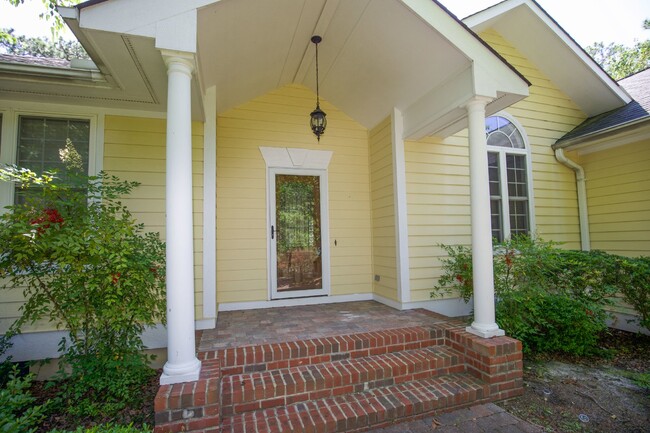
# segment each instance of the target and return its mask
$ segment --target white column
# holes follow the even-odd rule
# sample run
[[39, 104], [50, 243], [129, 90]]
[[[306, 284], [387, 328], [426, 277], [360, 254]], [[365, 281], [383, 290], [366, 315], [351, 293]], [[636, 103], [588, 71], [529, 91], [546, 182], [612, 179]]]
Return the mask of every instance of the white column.
[[166, 384], [194, 381], [198, 379], [201, 365], [195, 354], [193, 232], [192, 181], [191, 104], [191, 85], [193, 66], [193, 58], [190, 54], [175, 52], [162, 52], [167, 67], [168, 81], [166, 154], [166, 252], [168, 359], [164, 367], [160, 382]]
[[495, 320], [495, 310], [493, 268], [493, 251], [492, 246], [490, 202], [486, 136], [485, 131], [485, 108], [489, 99], [477, 97], [470, 101], [466, 106], [468, 114], [470, 185], [473, 280], [474, 321], [467, 331], [485, 338], [504, 335], [504, 331], [499, 328]]

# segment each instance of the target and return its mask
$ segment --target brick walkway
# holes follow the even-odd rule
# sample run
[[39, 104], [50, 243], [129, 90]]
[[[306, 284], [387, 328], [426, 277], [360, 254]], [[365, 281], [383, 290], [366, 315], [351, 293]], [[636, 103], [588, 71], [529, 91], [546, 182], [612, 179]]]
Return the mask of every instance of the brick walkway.
[[490, 403], [459, 410], [434, 417], [428, 417], [415, 421], [396, 424], [392, 426], [368, 431], [367, 433], [543, 433], [544, 431], [541, 427], [528, 423], [506, 412], [495, 404]]
[[[217, 328], [201, 332], [198, 357], [203, 362], [199, 381], [161, 386], [155, 401], [156, 433], [177, 433], [181, 431], [200, 433], [217, 433], [361, 432], [373, 428], [378, 432], [515, 432], [534, 432], [539, 431], [487, 403], [520, 395], [522, 391], [522, 355], [520, 342], [507, 337], [483, 339], [465, 331], [465, 321], [446, 317], [424, 310], [401, 311], [370, 301], [219, 313]], [[406, 424], [393, 424], [398, 420], [411, 420], [437, 413], [435, 428], [432, 417]], [[471, 409], [460, 410], [474, 404], [484, 404]]]
[[224, 312], [219, 313], [216, 329], [204, 330], [198, 350], [203, 351], [214, 350], [229, 347], [300, 340], [308, 338], [319, 338], [347, 334], [371, 332], [389, 329], [431, 325], [446, 320], [414, 310], [400, 311], [374, 301], [360, 301], [341, 304], [327, 304], [292, 307]]

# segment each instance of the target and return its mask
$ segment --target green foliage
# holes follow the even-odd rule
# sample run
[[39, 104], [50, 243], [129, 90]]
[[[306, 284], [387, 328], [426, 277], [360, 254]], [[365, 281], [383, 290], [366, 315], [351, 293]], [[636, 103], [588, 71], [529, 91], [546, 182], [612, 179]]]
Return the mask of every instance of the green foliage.
[[55, 40], [42, 37], [30, 37], [22, 35], [14, 35], [14, 29], [1, 29], [0, 46], [0, 50], [6, 54], [28, 56], [54, 58], [70, 60], [75, 59], [89, 59], [89, 56], [79, 42], [66, 40], [60, 37]]
[[[605, 330], [606, 307], [616, 293], [621, 292], [640, 314], [640, 325], [648, 327], [650, 311], [650, 260], [646, 258], [630, 258], [613, 255], [598, 251], [589, 252], [562, 250], [552, 243], [521, 236], [495, 245], [494, 262], [494, 275], [497, 323], [510, 335], [521, 340], [526, 350], [543, 351], [561, 351], [580, 355], [592, 352], [596, 348], [598, 332]], [[467, 302], [471, 298], [473, 289], [471, 251], [467, 246], [443, 246], [449, 257], [442, 259], [444, 273], [434, 288], [432, 296], [457, 292]]]
[[152, 429], [145, 425], [141, 428], [137, 428], [132, 425], [133, 424], [127, 425], [103, 424], [101, 425], [95, 426], [87, 428], [83, 427], [78, 427], [74, 432], [68, 432], [60, 430], [53, 430], [48, 433], [151, 433]]
[[[59, 6], [63, 6], [67, 7], [75, 5], [81, 2], [81, 0], [41, 0], [43, 6], [43, 10], [38, 17], [51, 23], [51, 30], [53, 37], [57, 35], [59, 31], [63, 30], [64, 23], [61, 17], [57, 12], [56, 7]], [[17, 7], [24, 3], [24, 0], [5, 0], [11, 5]]]
[[0, 275], [3, 279], [3, 288], [21, 287], [26, 301], [21, 308], [22, 316], [11, 326], [9, 334], [16, 333], [25, 325], [46, 319], [58, 328], [69, 330], [69, 339], [62, 341], [60, 347], [65, 362], [73, 368], [70, 374], [61, 373], [65, 378], [63, 399], [71, 413], [111, 411], [132, 403], [139, 396], [133, 391], [152, 373], [146, 365], [149, 360], [141, 352], [143, 346], [140, 335], [146, 327], [164, 321], [165, 298], [164, 247], [157, 234], [144, 232], [143, 225], [137, 224], [127, 208], [120, 203], [119, 197], [129, 194], [137, 184], [120, 180], [105, 173], [90, 177], [74, 171], [74, 152], [68, 152], [66, 157], [69, 164], [65, 183], [49, 172], [39, 176], [30, 170], [10, 167], [0, 169], [0, 179], [17, 182], [23, 192], [24, 202], [9, 207], [9, 211], [0, 216], [0, 241], [5, 251], [0, 257]]
[[634, 46], [630, 47], [620, 44], [611, 43], [606, 45], [602, 42], [595, 43], [585, 48], [588, 54], [615, 80], [619, 80], [626, 77], [641, 71], [650, 67], [650, 40], [637, 42]]
[[5, 433], [30, 433], [35, 432], [38, 425], [44, 418], [45, 406], [34, 405], [35, 398], [30, 395], [29, 390], [33, 379], [33, 375], [28, 375], [24, 377], [20, 377], [17, 367], [15, 365], [9, 375], [9, 379], [3, 388], [0, 389], [0, 432]]

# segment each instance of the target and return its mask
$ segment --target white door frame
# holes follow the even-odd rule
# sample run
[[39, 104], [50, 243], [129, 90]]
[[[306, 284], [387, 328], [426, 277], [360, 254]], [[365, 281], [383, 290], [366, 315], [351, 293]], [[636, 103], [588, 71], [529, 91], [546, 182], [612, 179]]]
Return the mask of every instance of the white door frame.
[[[268, 188], [268, 222], [267, 237], [269, 264], [268, 262], [269, 276], [269, 300], [279, 299], [320, 296], [330, 296], [330, 259], [329, 236], [328, 189], [328, 175], [327, 170], [315, 169], [275, 168], [269, 168], [267, 184]], [[277, 174], [312, 176], [319, 176], [320, 202], [321, 238], [322, 289], [299, 290], [283, 292], [277, 292], [277, 237], [274, 232], [276, 227], [276, 205], [275, 201], [276, 193], [276, 182], [275, 178]]]

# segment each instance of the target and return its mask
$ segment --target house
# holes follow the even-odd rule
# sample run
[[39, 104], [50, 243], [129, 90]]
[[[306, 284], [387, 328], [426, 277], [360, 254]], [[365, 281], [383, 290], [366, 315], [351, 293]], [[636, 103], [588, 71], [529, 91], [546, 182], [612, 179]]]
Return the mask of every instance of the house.
[[[429, 293], [440, 273], [441, 244], [472, 244], [474, 255], [474, 322], [466, 331], [478, 341], [503, 335], [494, 318], [491, 239], [530, 232], [578, 249], [599, 248], [635, 255], [650, 251], [647, 157], [650, 153], [646, 117], [622, 116], [621, 128], [597, 116], [619, 112], [636, 103], [628, 92], [611, 79], [534, 0], [507, 0], [460, 21], [435, 0], [310, 0], [306, 1], [214, 0], [162, 1], [92, 0], [59, 11], [94, 61], [58, 65], [0, 57], [1, 162], [21, 164], [22, 125], [60, 122], [62, 132], [73, 121], [84, 131], [89, 172], [102, 169], [143, 184], [125, 203], [149, 229], [162, 232], [167, 244], [168, 328], [151, 330], [150, 345], [169, 348], [162, 383], [168, 386], [199, 379], [202, 365], [195, 353], [195, 330], [215, 328], [218, 312], [264, 308], [373, 300], [399, 310], [422, 308], [448, 316], [467, 315], [470, 307], [457, 298], [432, 300]], [[618, 180], [633, 189], [618, 199], [630, 202], [625, 221], [609, 209], [605, 159], [632, 177]], [[52, 331], [42, 324], [14, 346], [16, 359], [46, 355]], [[318, 98], [328, 120], [324, 134], [318, 140], [309, 128], [309, 116]], [[21, 301], [17, 292], [0, 303], [0, 331], [14, 319]], [[0, 185], [0, 201], [4, 206], [14, 200], [11, 185]], [[323, 36], [319, 45], [311, 42], [312, 35]]]

